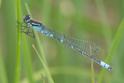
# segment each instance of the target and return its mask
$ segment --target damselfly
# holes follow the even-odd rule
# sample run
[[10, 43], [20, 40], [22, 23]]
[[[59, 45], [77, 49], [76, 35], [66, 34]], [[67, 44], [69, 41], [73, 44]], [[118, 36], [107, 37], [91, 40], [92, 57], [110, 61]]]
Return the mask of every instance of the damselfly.
[[49, 29], [41, 23], [33, 20], [34, 19], [31, 19], [30, 15], [26, 15], [23, 20], [24, 20], [25, 25], [26, 23], [26, 28], [25, 28], [22, 30], [26, 29], [29, 31], [24, 32], [28, 34], [31, 33], [30, 30], [31, 28], [45, 35], [46, 36], [47, 36], [60, 42], [60, 43], [65, 44], [65, 46], [69, 47], [77, 52], [81, 55], [86, 56], [90, 59], [92, 60], [101, 66], [105, 68], [110, 71], [112, 70], [112, 67], [108, 64], [103, 61], [98, 59], [93, 55], [95, 55], [96, 47], [95, 49], [95, 44], [89, 41], [84, 40], [84, 42], [83, 40], [81, 45], [80, 42], [80, 41], [70, 38], [69, 38], [65, 36], [55, 32]]

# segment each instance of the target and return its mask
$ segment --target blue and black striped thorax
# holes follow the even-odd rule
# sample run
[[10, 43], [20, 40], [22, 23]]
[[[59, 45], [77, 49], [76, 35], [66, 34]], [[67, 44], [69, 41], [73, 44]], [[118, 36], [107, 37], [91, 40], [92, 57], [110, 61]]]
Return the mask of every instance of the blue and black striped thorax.
[[24, 22], [25, 24], [26, 22], [27, 27], [31, 27], [36, 30], [38, 31], [42, 31], [40, 30], [44, 29], [44, 27], [42, 23], [35, 21], [31, 19], [30, 15], [26, 15], [23, 20]]
[[26, 15], [23, 20], [25, 24], [26, 23], [27, 25], [34, 26], [42, 26], [42, 24], [38, 22], [31, 19], [30, 15]]

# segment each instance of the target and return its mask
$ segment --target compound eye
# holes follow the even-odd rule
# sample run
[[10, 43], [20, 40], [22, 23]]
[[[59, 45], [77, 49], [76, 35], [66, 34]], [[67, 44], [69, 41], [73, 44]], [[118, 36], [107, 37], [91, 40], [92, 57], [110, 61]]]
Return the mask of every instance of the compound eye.
[[31, 15], [26, 15], [23, 20], [24, 20], [25, 23], [29, 23], [31, 19], [30, 16]]

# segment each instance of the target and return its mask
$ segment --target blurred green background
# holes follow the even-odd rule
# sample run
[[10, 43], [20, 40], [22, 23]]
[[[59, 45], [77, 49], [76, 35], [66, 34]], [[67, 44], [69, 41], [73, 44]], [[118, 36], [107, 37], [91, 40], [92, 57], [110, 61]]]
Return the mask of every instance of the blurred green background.
[[[123, 18], [124, 14], [124, 0], [0, 0], [0, 83], [124, 83], [124, 64], [123, 66], [124, 52], [124, 22]], [[80, 56], [78, 53], [69, 49], [55, 41], [46, 37], [43, 35], [35, 32], [36, 38], [34, 39], [21, 32], [20, 31], [21, 26], [17, 25], [17, 21], [22, 22], [24, 16], [29, 13], [30, 13], [34, 19], [38, 20], [51, 29], [57, 32], [77, 39], [82, 40], [86, 39], [95, 41], [101, 49], [100, 53], [95, 57], [97, 57], [105, 61], [112, 66], [113, 69], [112, 72], [109, 72], [105, 69], [94, 63], [85, 57]]]

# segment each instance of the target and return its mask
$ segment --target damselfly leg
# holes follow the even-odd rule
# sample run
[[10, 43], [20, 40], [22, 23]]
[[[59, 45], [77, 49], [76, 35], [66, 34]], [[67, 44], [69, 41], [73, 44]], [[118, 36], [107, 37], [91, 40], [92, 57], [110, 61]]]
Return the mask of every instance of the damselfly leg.
[[26, 26], [28, 25], [22, 22], [17, 21], [17, 25], [21, 26], [20, 32], [24, 33], [29, 36], [33, 38], [35, 38], [34, 32], [33, 32], [32, 28], [31, 28], [28, 26]]

